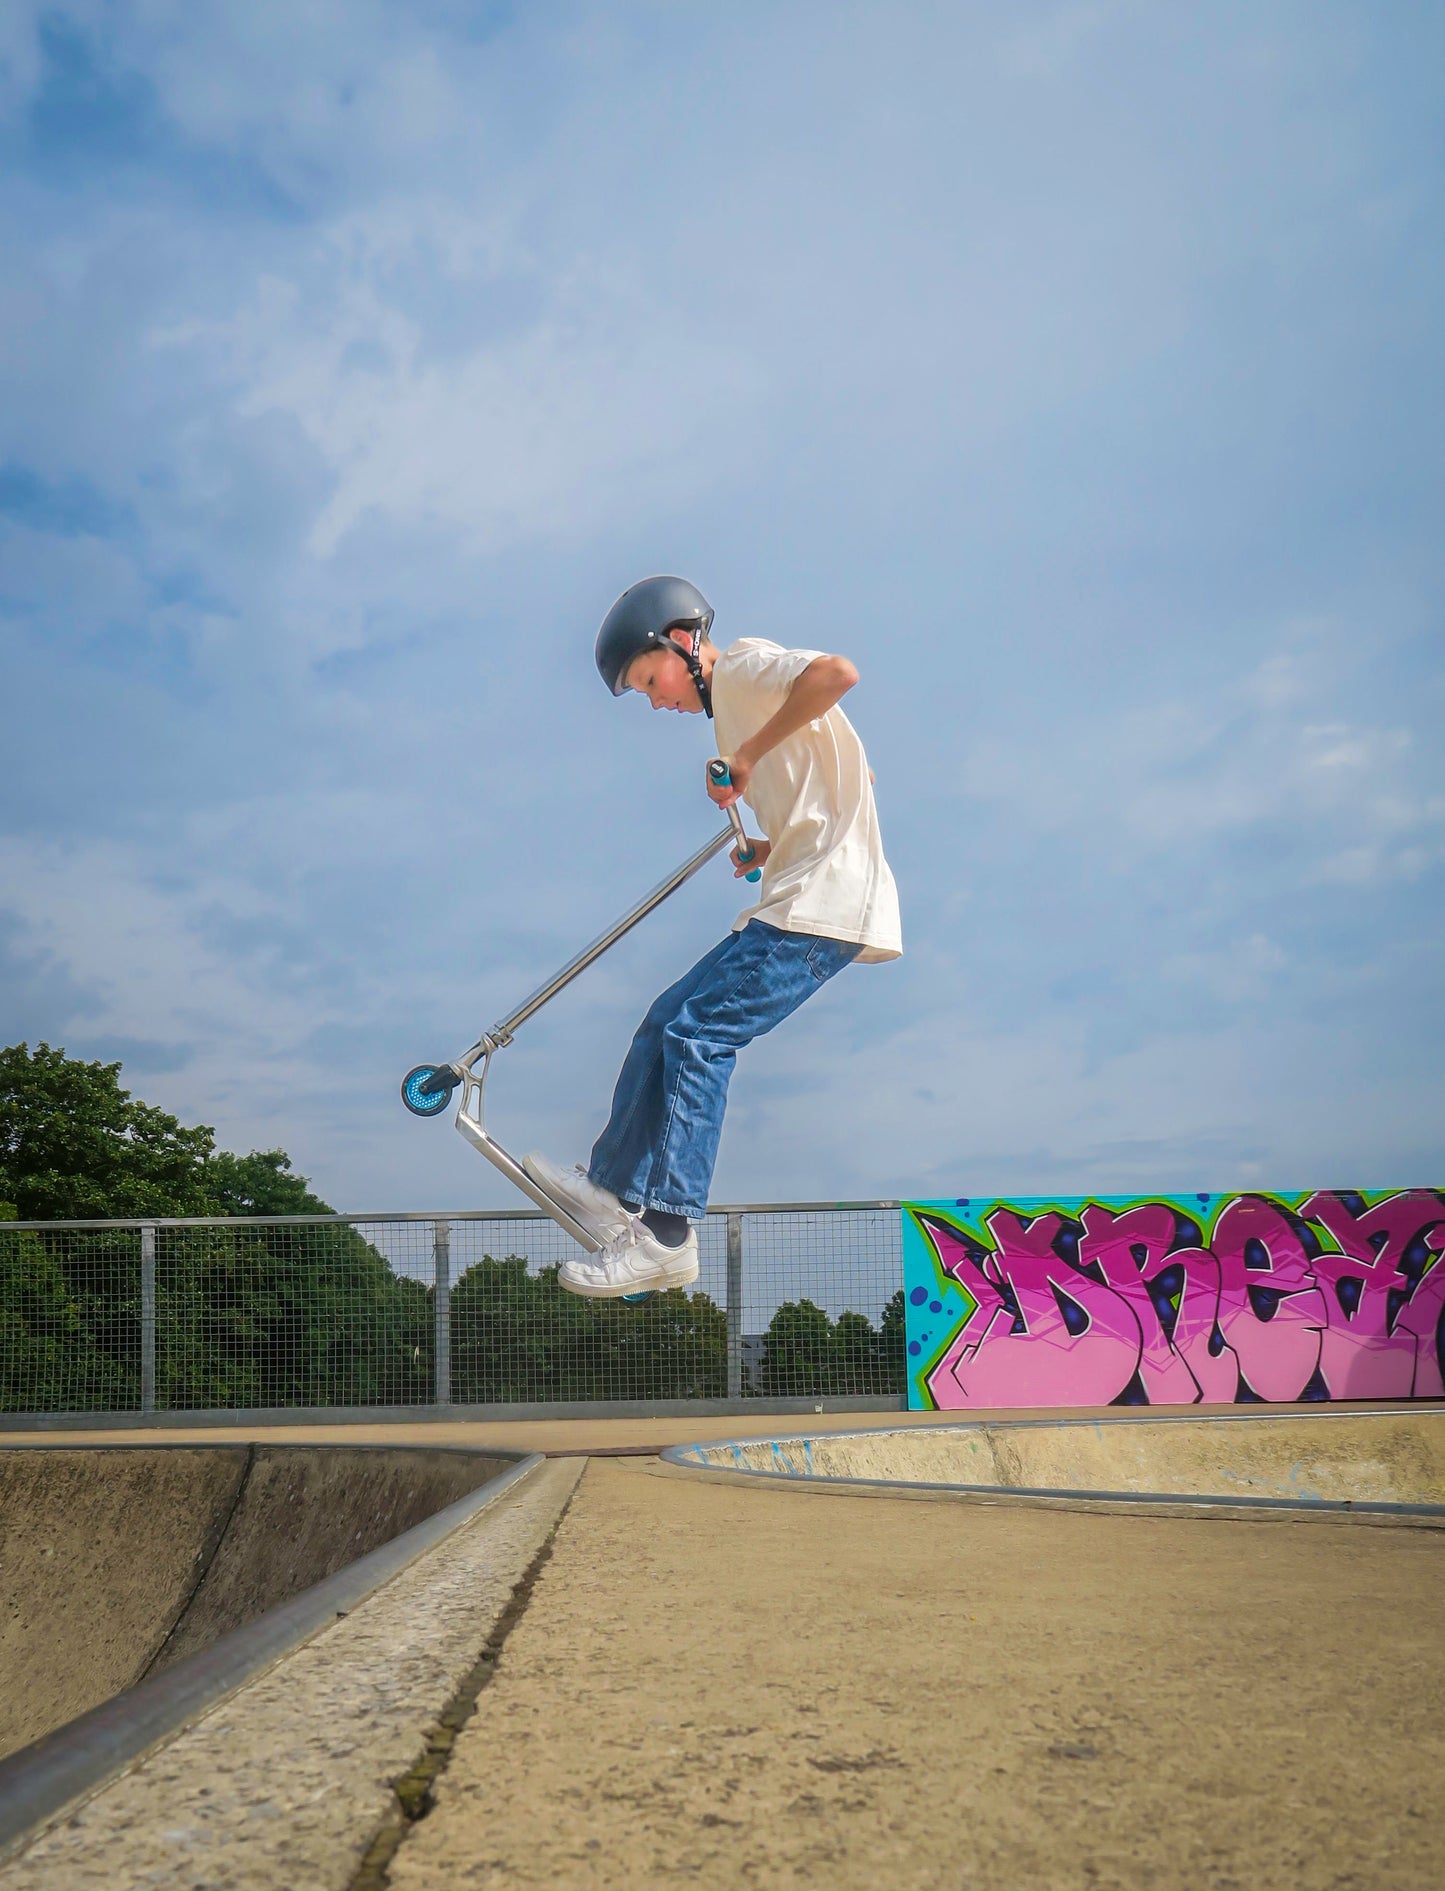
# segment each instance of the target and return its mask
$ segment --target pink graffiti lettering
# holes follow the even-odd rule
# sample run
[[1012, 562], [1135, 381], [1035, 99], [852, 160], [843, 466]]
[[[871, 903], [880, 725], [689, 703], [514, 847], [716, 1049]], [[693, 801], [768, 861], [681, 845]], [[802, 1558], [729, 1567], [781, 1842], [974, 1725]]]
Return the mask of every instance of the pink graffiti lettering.
[[[928, 1382], [938, 1405], [1052, 1404], [1061, 1381], [1070, 1385], [1070, 1398], [1082, 1403], [1108, 1403], [1126, 1388], [1136, 1368], [1141, 1344], [1140, 1328], [1125, 1298], [1069, 1267], [1051, 1248], [1062, 1221], [1050, 1214], [1027, 1224], [1019, 1216], [1001, 1208], [987, 1219], [987, 1227], [997, 1247], [975, 1263], [971, 1247], [947, 1223], [920, 1215], [943, 1264], [977, 1303]], [[947, 1399], [934, 1387], [934, 1380], [946, 1382]]]
[[1320, 1364], [1335, 1397], [1438, 1397], [1445, 1393], [1435, 1339], [1445, 1302], [1445, 1266], [1417, 1257], [1430, 1270], [1414, 1278], [1401, 1268], [1416, 1247], [1435, 1257], [1445, 1250], [1445, 1206], [1428, 1191], [1408, 1191], [1355, 1215], [1339, 1195], [1320, 1191], [1303, 1204], [1302, 1216], [1325, 1229], [1341, 1251], [1317, 1255], [1312, 1265], [1325, 1290], [1330, 1326], [1324, 1337]]
[[[1175, 1211], [1158, 1202], [1116, 1214], [1094, 1203], [1083, 1208], [1079, 1265], [1098, 1264], [1108, 1284], [1127, 1300], [1138, 1321], [1143, 1339], [1138, 1368], [1142, 1387], [1151, 1404], [1175, 1404], [1232, 1399], [1238, 1382], [1238, 1359], [1227, 1345], [1211, 1355], [1210, 1344], [1216, 1333], [1220, 1296], [1220, 1268], [1213, 1254], [1194, 1246], [1170, 1252], [1176, 1230]], [[1172, 1334], [1166, 1331], [1153, 1290], [1167, 1269], [1176, 1269], [1182, 1276]]]
[[1306, 1249], [1291, 1223], [1275, 1205], [1263, 1197], [1246, 1195], [1232, 1200], [1217, 1217], [1212, 1245], [1221, 1269], [1220, 1330], [1239, 1360], [1241, 1374], [1253, 1391], [1268, 1402], [1300, 1399], [1319, 1363], [1322, 1331], [1328, 1321], [1324, 1296], [1313, 1277]]
[[1031, 1218], [1004, 1203], [993, 1204], [980, 1222], [988, 1240], [923, 1207], [910, 1211], [940, 1270], [966, 1291], [971, 1303], [924, 1381], [939, 1408], [1103, 1404], [1130, 1397], [1160, 1406], [1257, 1398], [1445, 1397], [1440, 1347], [1445, 1321], [1445, 1193], [1414, 1189], [1366, 1206], [1360, 1198], [1337, 1192], [1316, 1192], [1295, 1209], [1258, 1193], [1232, 1197], [1219, 1209], [1207, 1248], [1183, 1205], [1162, 1199], [1115, 1209], [1097, 1202], [1080, 1203], [1077, 1220], [1056, 1209]]

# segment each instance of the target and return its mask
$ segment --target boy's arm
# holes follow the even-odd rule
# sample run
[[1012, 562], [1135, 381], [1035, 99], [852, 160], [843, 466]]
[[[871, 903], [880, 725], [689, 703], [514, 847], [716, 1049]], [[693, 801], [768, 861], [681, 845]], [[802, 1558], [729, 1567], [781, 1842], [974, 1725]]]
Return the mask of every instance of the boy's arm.
[[731, 805], [746, 789], [753, 769], [763, 757], [785, 739], [829, 711], [860, 679], [856, 667], [847, 659], [836, 654], [817, 657], [799, 674], [780, 709], [730, 756], [723, 758], [729, 763], [731, 786], [717, 789], [709, 785], [709, 795], [721, 808]]

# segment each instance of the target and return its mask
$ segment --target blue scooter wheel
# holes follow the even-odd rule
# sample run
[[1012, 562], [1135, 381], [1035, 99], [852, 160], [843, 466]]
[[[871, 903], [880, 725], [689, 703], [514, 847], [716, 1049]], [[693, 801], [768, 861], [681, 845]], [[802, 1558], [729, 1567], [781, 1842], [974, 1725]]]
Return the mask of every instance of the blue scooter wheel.
[[447, 1109], [456, 1083], [448, 1083], [446, 1087], [433, 1092], [423, 1089], [442, 1067], [421, 1065], [410, 1070], [401, 1083], [401, 1099], [409, 1111], [421, 1117], [432, 1117]]
[[621, 1299], [625, 1304], [634, 1305], [648, 1301], [652, 1296], [652, 1289], [641, 1292], [623, 1295]]

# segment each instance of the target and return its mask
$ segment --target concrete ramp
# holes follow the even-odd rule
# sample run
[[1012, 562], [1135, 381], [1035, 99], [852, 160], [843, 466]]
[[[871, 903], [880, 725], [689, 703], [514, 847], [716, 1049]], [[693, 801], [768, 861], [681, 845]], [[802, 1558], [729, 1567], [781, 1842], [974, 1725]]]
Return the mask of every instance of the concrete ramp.
[[465, 1496], [508, 1467], [512, 1459], [434, 1447], [209, 1445], [195, 1446], [24, 1447], [0, 1450], [0, 1736], [2, 1758], [138, 1682], [204, 1648]]
[[1445, 1408], [1416, 1406], [1401, 1409], [1280, 1415], [1122, 1416], [1101, 1419], [980, 1423], [779, 1436], [672, 1447], [662, 1454], [669, 1462], [694, 1469], [857, 1490], [869, 1488], [1111, 1502], [1207, 1504], [1218, 1507], [1414, 1513], [1445, 1517]]

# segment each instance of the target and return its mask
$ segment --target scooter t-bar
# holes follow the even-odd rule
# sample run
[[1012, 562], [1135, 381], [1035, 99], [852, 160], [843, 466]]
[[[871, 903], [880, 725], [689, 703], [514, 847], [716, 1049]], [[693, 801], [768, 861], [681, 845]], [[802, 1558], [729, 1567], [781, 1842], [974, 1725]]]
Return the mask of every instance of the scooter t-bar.
[[[486, 1131], [483, 1118], [484, 1089], [491, 1057], [513, 1041], [515, 1031], [731, 843], [742, 866], [752, 857], [752, 847], [734, 807], [728, 807], [729, 824], [658, 885], [637, 904], [458, 1057], [442, 1065], [419, 1065], [408, 1072], [401, 1085], [403, 1103], [413, 1114], [431, 1118], [445, 1109], [458, 1086], [463, 1091], [455, 1128], [506, 1177], [588, 1251], [601, 1251], [602, 1241], [529, 1176], [523, 1166]], [[710, 763], [710, 779], [726, 786], [726, 765]], [[722, 766], [723, 778], [713, 771]]]

